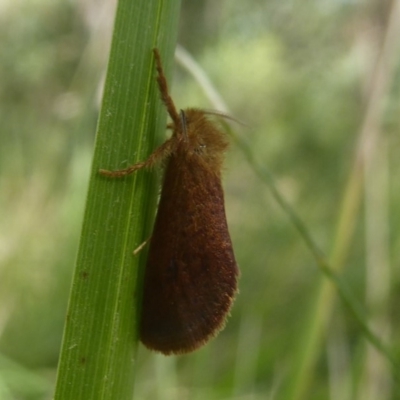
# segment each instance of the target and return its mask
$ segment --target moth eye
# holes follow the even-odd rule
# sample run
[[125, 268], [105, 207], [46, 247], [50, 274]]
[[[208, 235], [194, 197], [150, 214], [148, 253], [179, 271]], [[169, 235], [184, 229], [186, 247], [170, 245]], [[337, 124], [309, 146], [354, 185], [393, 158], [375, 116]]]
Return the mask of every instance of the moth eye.
[[199, 144], [196, 148], [195, 146], [194, 152], [198, 154], [201, 154], [205, 152], [207, 146], [204, 144]]

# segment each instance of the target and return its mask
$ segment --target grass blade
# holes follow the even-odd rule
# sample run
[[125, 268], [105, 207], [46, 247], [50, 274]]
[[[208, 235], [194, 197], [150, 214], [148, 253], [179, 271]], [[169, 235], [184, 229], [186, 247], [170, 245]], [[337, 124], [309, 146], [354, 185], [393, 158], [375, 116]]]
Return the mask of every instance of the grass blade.
[[135, 361], [138, 338], [137, 330], [139, 314], [141, 271], [146, 251], [134, 258], [132, 251], [149, 235], [156, 205], [157, 189], [157, 180], [154, 172], [144, 171], [122, 179], [107, 179], [98, 174], [99, 168], [118, 169], [146, 158], [155, 146], [156, 137], [160, 138], [165, 132], [166, 115], [157, 91], [152, 50], [153, 46], [160, 49], [167, 73], [170, 69], [176, 38], [180, 1], [144, 0], [119, 0], [102, 106], [98, 127], [95, 150], [82, 232], [70, 299], [58, 372], [55, 399], [132, 399]]

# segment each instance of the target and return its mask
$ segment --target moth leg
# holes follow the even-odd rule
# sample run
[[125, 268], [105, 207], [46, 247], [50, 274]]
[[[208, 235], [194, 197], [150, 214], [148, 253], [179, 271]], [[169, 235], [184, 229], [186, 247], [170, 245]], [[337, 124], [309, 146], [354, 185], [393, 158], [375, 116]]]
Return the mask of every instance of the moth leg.
[[173, 101], [169, 94], [167, 81], [162, 66], [160, 54], [157, 48], [154, 48], [153, 51], [155, 59], [157, 72], [158, 74], [157, 81], [161, 95], [161, 98], [167, 109], [167, 111], [171, 118], [175, 126], [179, 126], [180, 122], [180, 117], [177, 111]]
[[142, 243], [133, 251], [133, 255], [136, 256], [140, 253], [140, 252], [149, 242], [151, 238], [150, 236], [148, 239], [147, 239]]
[[[104, 176], [117, 178], [129, 175], [140, 169], [150, 167], [166, 158], [171, 153], [172, 143], [171, 139], [169, 139], [151, 154], [146, 161], [134, 164], [124, 169], [111, 171], [110, 170], [100, 169], [99, 173]], [[174, 130], [175, 126], [180, 125], [180, 117], [176, 109], [173, 101], [169, 94], [167, 82], [163, 69], [160, 55], [158, 49], [154, 48], [153, 51], [158, 75], [157, 76], [157, 81], [161, 95], [161, 98], [166, 107], [169, 114], [173, 122], [167, 125], [167, 129], [171, 129]]]
[[117, 170], [112, 171], [104, 169], [100, 169], [99, 173], [104, 176], [116, 178], [123, 177], [129, 175], [138, 170], [145, 168], [151, 167], [163, 160], [170, 155], [172, 148], [173, 143], [171, 139], [168, 139], [153, 152], [145, 161], [134, 164], [125, 169]]

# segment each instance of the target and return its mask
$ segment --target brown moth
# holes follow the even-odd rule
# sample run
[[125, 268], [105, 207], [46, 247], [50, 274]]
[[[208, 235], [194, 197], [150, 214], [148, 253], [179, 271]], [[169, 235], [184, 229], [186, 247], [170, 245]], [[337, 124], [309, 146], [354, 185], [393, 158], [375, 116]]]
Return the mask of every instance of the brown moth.
[[164, 177], [159, 205], [152, 235], [145, 274], [140, 333], [141, 342], [150, 349], [166, 354], [180, 354], [190, 352], [202, 346], [223, 328], [237, 291], [238, 270], [226, 221], [223, 190], [221, 184], [221, 169], [228, 142], [225, 135], [207, 117], [207, 112], [193, 108], [182, 110], [178, 113], [169, 93], [158, 50], [154, 49], [158, 84], [162, 100], [172, 121], [168, 126], [172, 131], [172, 136], [153, 152], [147, 160], [118, 171], [100, 170], [100, 174], [111, 177], [123, 177], [140, 169], [150, 167], [162, 161], [165, 165]]

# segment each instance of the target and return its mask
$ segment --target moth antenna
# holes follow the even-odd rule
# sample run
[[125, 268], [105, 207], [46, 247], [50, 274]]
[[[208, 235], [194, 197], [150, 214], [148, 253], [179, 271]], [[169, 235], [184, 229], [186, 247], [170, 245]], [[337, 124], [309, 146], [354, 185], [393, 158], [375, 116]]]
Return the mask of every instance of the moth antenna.
[[159, 88], [161, 94], [161, 98], [167, 109], [167, 111], [175, 125], [178, 126], [180, 121], [180, 119], [176, 109], [173, 101], [169, 94], [167, 81], [163, 69], [160, 54], [158, 49], [154, 48], [153, 51], [155, 59], [156, 67], [158, 75], [157, 80]]
[[249, 127], [247, 126], [249, 125], [232, 116], [221, 111], [216, 110], [212, 110], [202, 109], [203, 113], [207, 115], [212, 115], [230, 120], [235, 122], [243, 126]]
[[181, 108], [180, 113], [180, 117], [182, 129], [182, 132], [185, 139], [187, 138], [187, 121], [185, 112]]

